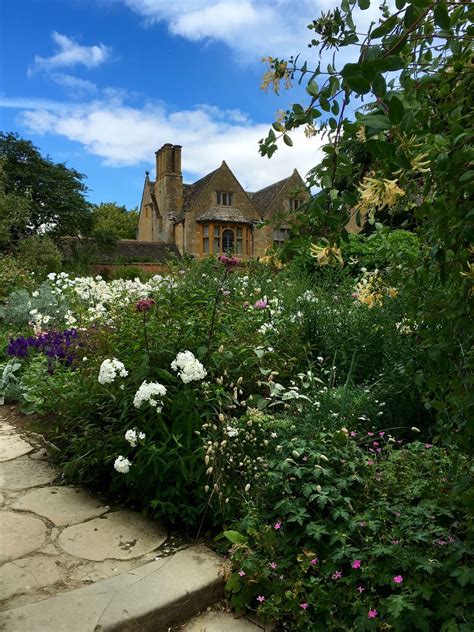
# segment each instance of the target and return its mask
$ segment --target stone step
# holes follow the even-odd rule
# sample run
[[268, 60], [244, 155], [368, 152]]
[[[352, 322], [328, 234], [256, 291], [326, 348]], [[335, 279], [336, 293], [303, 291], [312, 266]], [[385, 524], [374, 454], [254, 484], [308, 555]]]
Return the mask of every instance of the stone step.
[[[184, 621], [221, 598], [223, 590], [223, 580], [219, 573], [223, 560], [206, 547], [198, 545], [180, 551], [169, 557], [146, 564], [136, 569], [82, 588], [58, 594], [54, 597], [2, 612], [0, 616], [0, 631], [7, 632], [115, 632], [121, 631], [148, 632], [166, 632], [171, 625]], [[243, 630], [247, 628], [226, 628], [221, 630]], [[192, 627], [188, 630], [199, 630]]]

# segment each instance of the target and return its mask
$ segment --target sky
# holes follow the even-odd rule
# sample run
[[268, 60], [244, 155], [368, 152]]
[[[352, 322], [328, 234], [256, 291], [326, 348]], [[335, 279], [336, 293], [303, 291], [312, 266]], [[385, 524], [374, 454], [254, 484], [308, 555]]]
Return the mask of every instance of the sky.
[[295, 166], [303, 176], [320, 158], [321, 138], [306, 139], [301, 129], [293, 135], [294, 147], [281, 146], [271, 159], [258, 155], [258, 140], [266, 135], [277, 111], [305, 99], [303, 88], [298, 86], [277, 96], [259, 89], [266, 68], [261, 59], [268, 56], [285, 57], [301, 52], [303, 57], [316, 61], [316, 50], [306, 48], [312, 36], [306, 25], [337, 2], [325, 0], [0, 0], [0, 130], [31, 140], [41, 153], [85, 174], [91, 203], [114, 202], [132, 209], [140, 204], [145, 170], [155, 177], [155, 151], [165, 143], [182, 145], [184, 181], [191, 183], [218, 167], [224, 159], [246, 190], [256, 190], [290, 175]]

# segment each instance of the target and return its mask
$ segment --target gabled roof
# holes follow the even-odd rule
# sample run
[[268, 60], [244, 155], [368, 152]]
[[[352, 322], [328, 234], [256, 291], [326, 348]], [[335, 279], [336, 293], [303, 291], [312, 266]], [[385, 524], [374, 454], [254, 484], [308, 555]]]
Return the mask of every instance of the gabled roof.
[[197, 199], [200, 194], [206, 187], [212, 179], [212, 178], [219, 169], [219, 168], [202, 177], [200, 180], [199, 180], [193, 184], [183, 184], [183, 211], [186, 212], [191, 209], [194, 203]]
[[249, 196], [260, 214], [263, 217], [273, 201], [282, 190], [292, 176], [290, 176], [253, 193], [248, 193]]

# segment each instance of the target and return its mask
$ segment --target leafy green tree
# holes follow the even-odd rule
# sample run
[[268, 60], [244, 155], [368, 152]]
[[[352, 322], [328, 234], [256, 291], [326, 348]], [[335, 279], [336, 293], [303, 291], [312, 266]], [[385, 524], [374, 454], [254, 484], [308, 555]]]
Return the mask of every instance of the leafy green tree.
[[103, 234], [108, 233], [116, 239], [136, 239], [136, 235], [138, 226], [138, 212], [136, 209], [128, 211], [125, 206], [120, 206], [113, 202], [109, 203], [102, 203], [92, 207], [93, 231], [95, 234], [99, 233]]
[[7, 249], [10, 245], [13, 232], [22, 232], [26, 231], [28, 223], [30, 199], [26, 196], [19, 195], [15, 193], [6, 193], [5, 178], [3, 167], [3, 161], [0, 161], [0, 251]]
[[40, 152], [30, 141], [23, 139], [12, 133], [0, 133], [0, 158], [3, 174], [3, 191], [2, 220], [8, 217], [17, 215], [14, 209], [19, 199], [28, 200], [27, 214], [22, 211], [20, 221], [13, 221], [10, 225], [10, 237], [14, 243], [23, 236], [35, 233], [40, 230], [54, 236], [87, 234], [91, 226], [91, 212], [84, 195], [87, 189], [83, 182], [85, 176], [61, 163], [55, 163], [47, 157], [41, 156]]
[[[417, 377], [426, 394], [425, 405], [435, 409], [444, 427], [473, 428], [467, 422], [474, 417], [471, 375], [472, 361], [472, 333], [471, 314], [474, 268], [471, 262], [473, 232], [472, 196], [474, 185], [472, 133], [474, 81], [472, 54], [474, 4], [462, 1], [396, 0], [393, 13], [384, 1], [377, 24], [372, 22], [366, 31], [355, 24], [357, 10], [369, 9], [371, 0], [342, 0], [340, 7], [325, 13], [308, 25], [314, 36], [309, 45], [315, 52], [312, 60], [268, 58], [270, 68], [263, 85], [278, 90], [281, 81], [287, 86], [294, 80], [306, 83], [307, 103], [296, 103], [274, 123], [267, 137], [261, 141], [260, 152], [269, 157], [277, 150], [279, 139], [292, 146], [291, 131], [304, 125], [306, 136], [325, 136], [324, 159], [311, 172], [308, 183], [319, 188], [296, 229], [298, 246], [325, 237], [324, 248], [312, 249], [321, 262], [336, 261], [339, 248], [348, 238], [346, 226], [350, 215], [359, 225], [367, 222], [382, 233], [390, 230], [396, 215], [409, 219], [419, 238], [423, 251], [422, 263], [403, 261], [400, 285], [410, 299], [411, 318], [418, 324], [419, 342], [426, 358], [425, 369]], [[357, 61], [347, 63], [345, 50], [358, 50]], [[329, 51], [329, 63], [322, 62]]]

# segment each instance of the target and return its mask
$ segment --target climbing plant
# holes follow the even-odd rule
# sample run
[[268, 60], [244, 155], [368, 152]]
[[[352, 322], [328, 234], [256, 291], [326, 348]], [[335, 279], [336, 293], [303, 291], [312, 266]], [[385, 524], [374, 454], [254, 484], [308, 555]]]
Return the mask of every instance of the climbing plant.
[[280, 142], [292, 146], [292, 131], [303, 126], [306, 135], [323, 141], [323, 160], [309, 172], [308, 184], [318, 189], [295, 226], [293, 248], [323, 238], [321, 246], [335, 255], [348, 238], [348, 219], [354, 226], [363, 224], [383, 233], [391, 230], [391, 226], [406, 227], [418, 234], [423, 252], [422, 260], [413, 263], [393, 253], [401, 270], [400, 283], [409, 298], [410, 317], [417, 323], [419, 343], [425, 352], [426, 363], [416, 376], [425, 393], [425, 406], [434, 408], [444, 430], [449, 427], [469, 431], [467, 420], [473, 416], [472, 382], [468, 379], [472, 358], [472, 339], [469, 315], [473, 291], [474, 267], [471, 262], [473, 223], [472, 195], [474, 182], [472, 122], [474, 7], [469, 1], [395, 0], [395, 5], [383, 2], [378, 17], [364, 30], [357, 24], [366, 22], [364, 11], [377, 11], [377, 5], [369, 0], [342, 0], [341, 5], [311, 21], [311, 58], [304, 62], [299, 55], [288, 59], [267, 58], [269, 68], [262, 87], [278, 91], [282, 81], [288, 89], [296, 82], [306, 86], [307, 99], [280, 113], [260, 147], [261, 155], [272, 157]]

